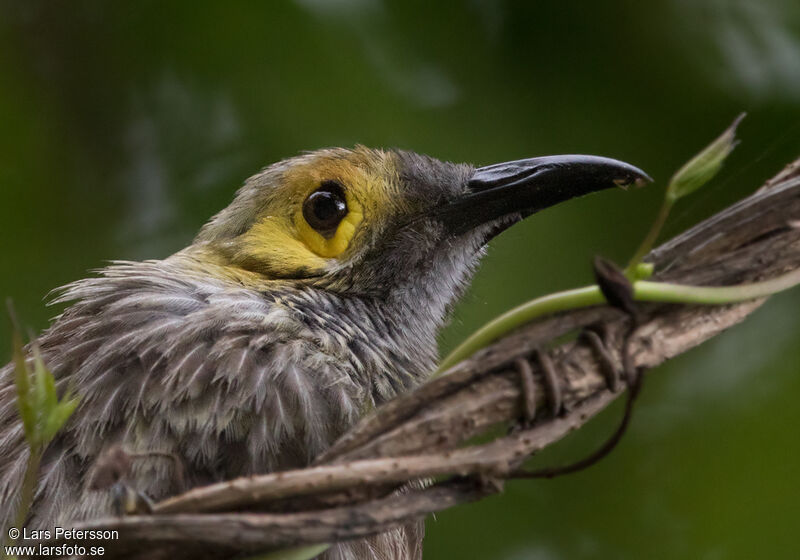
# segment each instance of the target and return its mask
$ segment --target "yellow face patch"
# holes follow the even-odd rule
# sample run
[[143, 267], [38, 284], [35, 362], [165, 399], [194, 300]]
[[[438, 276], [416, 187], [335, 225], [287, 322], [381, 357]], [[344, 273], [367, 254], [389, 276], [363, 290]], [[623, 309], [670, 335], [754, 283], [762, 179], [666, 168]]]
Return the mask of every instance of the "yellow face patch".
[[[300, 162], [283, 172], [281, 183], [274, 186], [274, 192], [263, 210], [248, 230], [237, 238], [229, 254], [232, 261], [243, 268], [271, 277], [298, 277], [321, 274], [329, 267], [331, 260], [344, 258], [353, 247], [360, 230], [381, 217], [393, 197], [392, 191], [397, 181], [394, 163], [390, 154], [358, 148], [345, 154], [327, 154]], [[330, 230], [318, 228], [319, 224], [310, 224], [303, 212], [304, 204], [311, 195], [323, 188], [326, 183], [341, 186], [336, 195], [344, 198], [341, 215]]]

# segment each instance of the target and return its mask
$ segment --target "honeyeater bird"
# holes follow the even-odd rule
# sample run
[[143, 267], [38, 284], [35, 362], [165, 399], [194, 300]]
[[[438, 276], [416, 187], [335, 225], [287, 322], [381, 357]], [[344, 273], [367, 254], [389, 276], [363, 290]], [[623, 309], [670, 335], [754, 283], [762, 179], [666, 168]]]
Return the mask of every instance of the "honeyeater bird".
[[[157, 501], [182, 489], [249, 474], [301, 467], [310, 462], [367, 411], [424, 381], [437, 364], [437, 335], [492, 237], [526, 216], [567, 199], [609, 187], [641, 182], [647, 176], [636, 167], [608, 158], [569, 155], [534, 158], [476, 168], [470, 165], [446, 163], [407, 151], [359, 148], [324, 149], [281, 161], [248, 179], [230, 204], [203, 227], [191, 245], [164, 260], [112, 263], [95, 276], [65, 286], [55, 301], [71, 303], [38, 340], [42, 356], [62, 391], [71, 385], [80, 397], [80, 405], [45, 451], [27, 527], [45, 529], [112, 512], [110, 491], [89, 488], [89, 473], [106, 450], [118, 445], [135, 456], [129, 476], [130, 486]], [[11, 365], [0, 372], [0, 527], [5, 536], [15, 508], [28, 453], [16, 405]], [[416, 524], [367, 539], [337, 545], [324, 554], [327, 559], [400, 559], [421, 557], [422, 525]]]

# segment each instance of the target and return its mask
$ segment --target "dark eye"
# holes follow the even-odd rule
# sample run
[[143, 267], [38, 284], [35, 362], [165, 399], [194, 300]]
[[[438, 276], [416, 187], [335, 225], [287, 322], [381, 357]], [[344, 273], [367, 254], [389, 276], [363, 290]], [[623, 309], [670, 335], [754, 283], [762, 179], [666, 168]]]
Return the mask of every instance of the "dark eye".
[[319, 188], [310, 195], [303, 203], [303, 217], [311, 227], [324, 237], [329, 238], [334, 235], [339, 224], [348, 212], [347, 204], [342, 186], [337, 181], [323, 181]]

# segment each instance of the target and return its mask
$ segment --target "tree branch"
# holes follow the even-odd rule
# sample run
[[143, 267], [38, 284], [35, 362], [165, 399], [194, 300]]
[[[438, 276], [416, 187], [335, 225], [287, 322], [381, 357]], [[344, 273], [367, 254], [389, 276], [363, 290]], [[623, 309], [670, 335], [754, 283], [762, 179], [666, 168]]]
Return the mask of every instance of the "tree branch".
[[[375, 534], [443, 509], [501, 491], [503, 481], [530, 456], [582, 425], [621, 394], [609, 390], [602, 367], [592, 348], [580, 339], [555, 344], [566, 334], [602, 323], [608, 335], [608, 354], [615, 364], [622, 364], [622, 341], [628, 325], [626, 315], [604, 306], [559, 314], [523, 327], [411, 393], [396, 398], [359, 423], [308, 468], [239, 479], [192, 490], [155, 505], [153, 515], [103, 519], [80, 523], [75, 528], [119, 530], [119, 539], [104, 541], [106, 558], [218, 558], [279, 547], [346, 540]], [[766, 279], [800, 267], [800, 158], [753, 194], [653, 251], [646, 260], [654, 264], [659, 280], [699, 285], [730, 285]], [[640, 305], [641, 323], [630, 342], [631, 360], [636, 367], [651, 368], [694, 347], [739, 322], [761, 305], [763, 300], [725, 306]], [[514, 362], [544, 348], [556, 367], [565, 413], [553, 419], [547, 411], [545, 375], [533, 360], [532, 401]], [[496, 426], [516, 422], [533, 403], [536, 411], [532, 426], [483, 444], [462, 447], [468, 440]], [[440, 482], [424, 487], [414, 481], [439, 477]]]

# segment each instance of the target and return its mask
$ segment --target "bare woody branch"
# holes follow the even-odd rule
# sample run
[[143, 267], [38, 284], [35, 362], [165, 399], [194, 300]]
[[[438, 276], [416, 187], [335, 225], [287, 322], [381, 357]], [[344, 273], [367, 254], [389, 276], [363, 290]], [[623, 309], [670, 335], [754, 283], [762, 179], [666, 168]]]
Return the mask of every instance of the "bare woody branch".
[[[606, 306], [560, 314], [526, 326], [451, 369], [446, 375], [392, 401], [358, 424], [309, 468], [240, 479], [195, 489], [157, 504], [152, 515], [102, 519], [78, 524], [77, 529], [118, 529], [121, 538], [104, 542], [107, 558], [218, 558], [294, 545], [341, 541], [375, 534], [434, 512], [501, 491], [503, 482], [530, 456], [578, 428], [621, 394], [609, 389], [597, 351], [580, 338], [553, 346], [565, 334], [601, 323], [608, 334], [608, 356], [618, 365], [622, 360], [622, 340], [628, 327], [628, 317]], [[730, 285], [766, 279], [800, 267], [800, 158], [752, 195], [653, 251], [646, 259], [656, 265], [656, 279], [698, 285]], [[744, 319], [763, 302], [757, 301], [720, 307], [643, 305], [640, 325], [630, 342], [631, 359], [636, 367], [651, 368], [688, 350]], [[564, 413], [554, 418], [549, 412], [544, 372], [531, 353], [545, 348], [556, 369]], [[462, 447], [469, 439], [499, 425], [514, 423], [526, 412], [535, 417], [532, 425], [485, 444]], [[534, 378], [529, 387], [514, 362], [525, 359]], [[440, 481], [425, 487], [413, 482], [432, 478]]]

